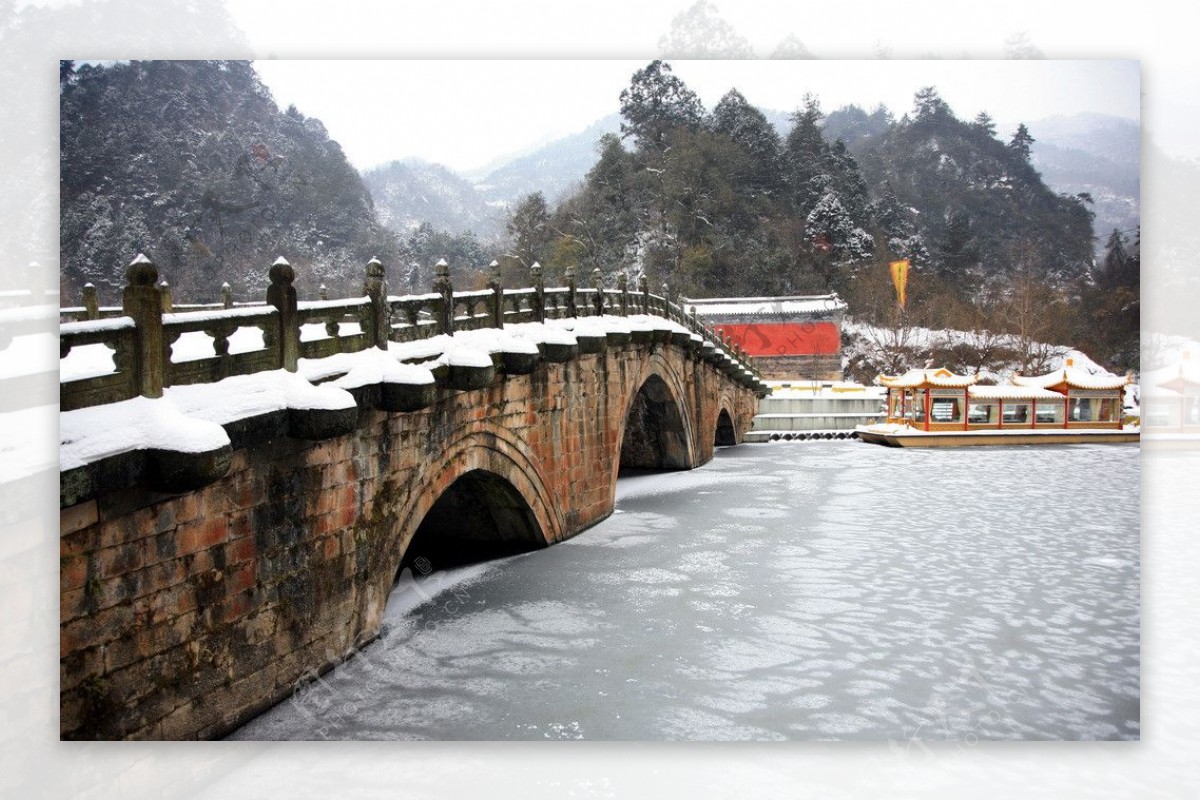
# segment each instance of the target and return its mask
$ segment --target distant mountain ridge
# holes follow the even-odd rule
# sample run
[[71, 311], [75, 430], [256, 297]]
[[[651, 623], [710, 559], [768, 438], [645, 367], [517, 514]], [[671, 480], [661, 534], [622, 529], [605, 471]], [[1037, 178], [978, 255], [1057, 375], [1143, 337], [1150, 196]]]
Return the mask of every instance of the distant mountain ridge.
[[[586, 175], [598, 159], [596, 144], [602, 135], [620, 131], [620, 117], [616, 112], [598, 120], [579, 133], [564, 137], [495, 167], [473, 181], [440, 165], [405, 161], [368, 171], [364, 176], [384, 225], [403, 234], [424, 220], [450, 233], [472, 232], [484, 240], [503, 236], [506, 211], [531, 192], [542, 192], [550, 206], [560, 202]], [[1068, 194], [1088, 193], [1092, 198], [1098, 251], [1111, 230], [1133, 231], [1140, 222], [1140, 130], [1136, 121], [1100, 114], [1086, 113], [1034, 120], [1027, 125], [1035, 140], [1032, 146], [1032, 163], [1053, 191]], [[859, 139], [844, 126], [845, 109], [838, 109], [827, 118], [826, 138]], [[791, 112], [766, 109], [762, 112], [782, 137], [789, 131]]]
[[1086, 193], [1092, 197], [1097, 255], [1114, 229], [1124, 232], [1131, 240], [1140, 222], [1140, 127], [1133, 120], [1097, 114], [1078, 114], [1067, 117], [1054, 117], [1033, 122], [1029, 127], [1036, 140], [1032, 146], [1032, 160], [1045, 182], [1057, 191], [1071, 194]]
[[417, 159], [409, 159], [378, 166], [362, 173], [363, 182], [371, 193], [381, 224], [400, 234], [409, 234], [424, 223], [452, 234], [472, 233], [484, 240], [497, 239], [503, 231], [504, 206], [491, 206], [468, 180], [442, 165]]
[[492, 170], [475, 183], [475, 189], [489, 204], [510, 203], [533, 192], [541, 191], [549, 204], [557, 203], [586, 175], [598, 158], [596, 144], [604, 133], [618, 133], [620, 129], [620, 114], [613, 113], [593, 123], [581, 132], [558, 139], [529, 154], [518, 157]]

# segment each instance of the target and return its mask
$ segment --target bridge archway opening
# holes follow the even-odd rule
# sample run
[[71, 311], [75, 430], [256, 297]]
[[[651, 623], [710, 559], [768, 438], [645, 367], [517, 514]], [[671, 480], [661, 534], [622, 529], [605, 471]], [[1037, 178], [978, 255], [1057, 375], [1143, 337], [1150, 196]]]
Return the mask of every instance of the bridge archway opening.
[[620, 469], [651, 470], [690, 468], [689, 459], [688, 436], [681, 408], [666, 382], [659, 375], [651, 375], [641, 386], [632, 401], [626, 418], [619, 463]]
[[460, 476], [446, 489], [425, 515], [406, 549], [397, 572], [397, 578], [407, 567], [419, 575], [517, 554], [546, 546], [546, 541], [534, 512], [519, 491], [504, 477], [483, 469], [474, 469]]
[[714, 435], [714, 447], [737, 445], [735, 428], [730, 414], [726, 409], [722, 408], [719, 413], [716, 424]]

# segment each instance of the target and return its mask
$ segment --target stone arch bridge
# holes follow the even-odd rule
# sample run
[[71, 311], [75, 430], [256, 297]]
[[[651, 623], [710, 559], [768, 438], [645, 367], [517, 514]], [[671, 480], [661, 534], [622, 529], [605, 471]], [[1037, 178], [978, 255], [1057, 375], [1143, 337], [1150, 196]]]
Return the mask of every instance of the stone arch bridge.
[[[496, 278], [485, 292], [454, 293], [443, 266], [437, 293], [389, 299], [377, 261], [368, 266], [365, 298], [298, 303], [289, 266], [277, 261], [265, 306], [173, 307], [149, 262], [134, 262], [121, 307], [105, 311], [92, 294], [84, 308], [64, 310], [62, 353], [102, 342], [116, 353], [114, 373], [61, 384], [64, 418], [147, 397], [256, 370], [291, 369], [308, 359], [361, 350], [532, 323], [610, 322], [609, 330], [575, 325], [575, 336], [539, 342], [537, 353], [492, 352], [490, 364], [432, 363], [431, 386], [367, 384], [354, 387], [351, 409], [285, 408], [222, 424], [230, 442], [212, 452], [175, 453], [144, 446], [63, 469], [61, 486], [61, 735], [67, 738], [207, 738], [230, 731], [378, 636], [387, 599], [399, 571], [413, 563], [422, 571], [561, 542], [610, 515], [620, 468], [691, 469], [711, 459], [715, 445], [741, 442], [765, 388], [746, 359], [666, 299], [626, 287], [579, 289], [569, 273], [564, 287], [546, 290], [537, 271], [533, 288], [504, 291]], [[171, 342], [197, 330], [212, 336], [212, 356], [182, 364], [170, 359]], [[228, 344], [234, 324], [260, 328], [265, 346], [258, 352], [231, 355]], [[323, 324], [331, 336], [320, 341], [301, 338], [299, 329]], [[343, 335], [348, 319], [359, 333]]]

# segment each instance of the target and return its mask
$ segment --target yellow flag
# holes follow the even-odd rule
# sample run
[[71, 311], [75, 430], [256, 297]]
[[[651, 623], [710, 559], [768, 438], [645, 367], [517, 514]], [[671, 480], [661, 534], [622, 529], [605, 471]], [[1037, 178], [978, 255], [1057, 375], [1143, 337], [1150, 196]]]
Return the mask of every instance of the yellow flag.
[[890, 263], [890, 269], [893, 282], [896, 290], [899, 303], [902, 308], [906, 306], [906, 289], [907, 277], [910, 265], [909, 260], [898, 260]]

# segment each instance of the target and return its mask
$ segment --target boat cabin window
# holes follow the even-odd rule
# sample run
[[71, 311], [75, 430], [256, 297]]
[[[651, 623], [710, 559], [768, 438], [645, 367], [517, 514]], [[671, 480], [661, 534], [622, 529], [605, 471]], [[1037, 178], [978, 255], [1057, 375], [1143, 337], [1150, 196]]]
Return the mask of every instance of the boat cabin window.
[[911, 421], [924, 423], [925, 419], [924, 396], [919, 393], [910, 392], [906, 394], [907, 413], [906, 415]]
[[1006, 403], [1004, 406], [1003, 423], [1020, 424], [1024, 424], [1029, 422], [1030, 418], [1030, 411], [1028, 403]]
[[972, 403], [969, 408], [968, 417], [968, 422], [972, 424], [995, 424], [998, 420], [998, 404], [993, 402], [986, 402], [982, 403]]
[[1076, 422], [1088, 422], [1093, 421], [1093, 404], [1091, 398], [1071, 398], [1070, 415], [1070, 420]]
[[1200, 397], [1186, 397], [1183, 416], [1185, 425], [1195, 425], [1200, 424]]
[[1039, 425], [1050, 424], [1061, 424], [1063, 421], [1063, 404], [1059, 401], [1048, 400], [1046, 401], [1039, 401], [1036, 406], [1036, 423]]
[[961, 402], [957, 399], [934, 398], [932, 401], [931, 412], [931, 422], [944, 423], [949, 423], [962, 422]]

